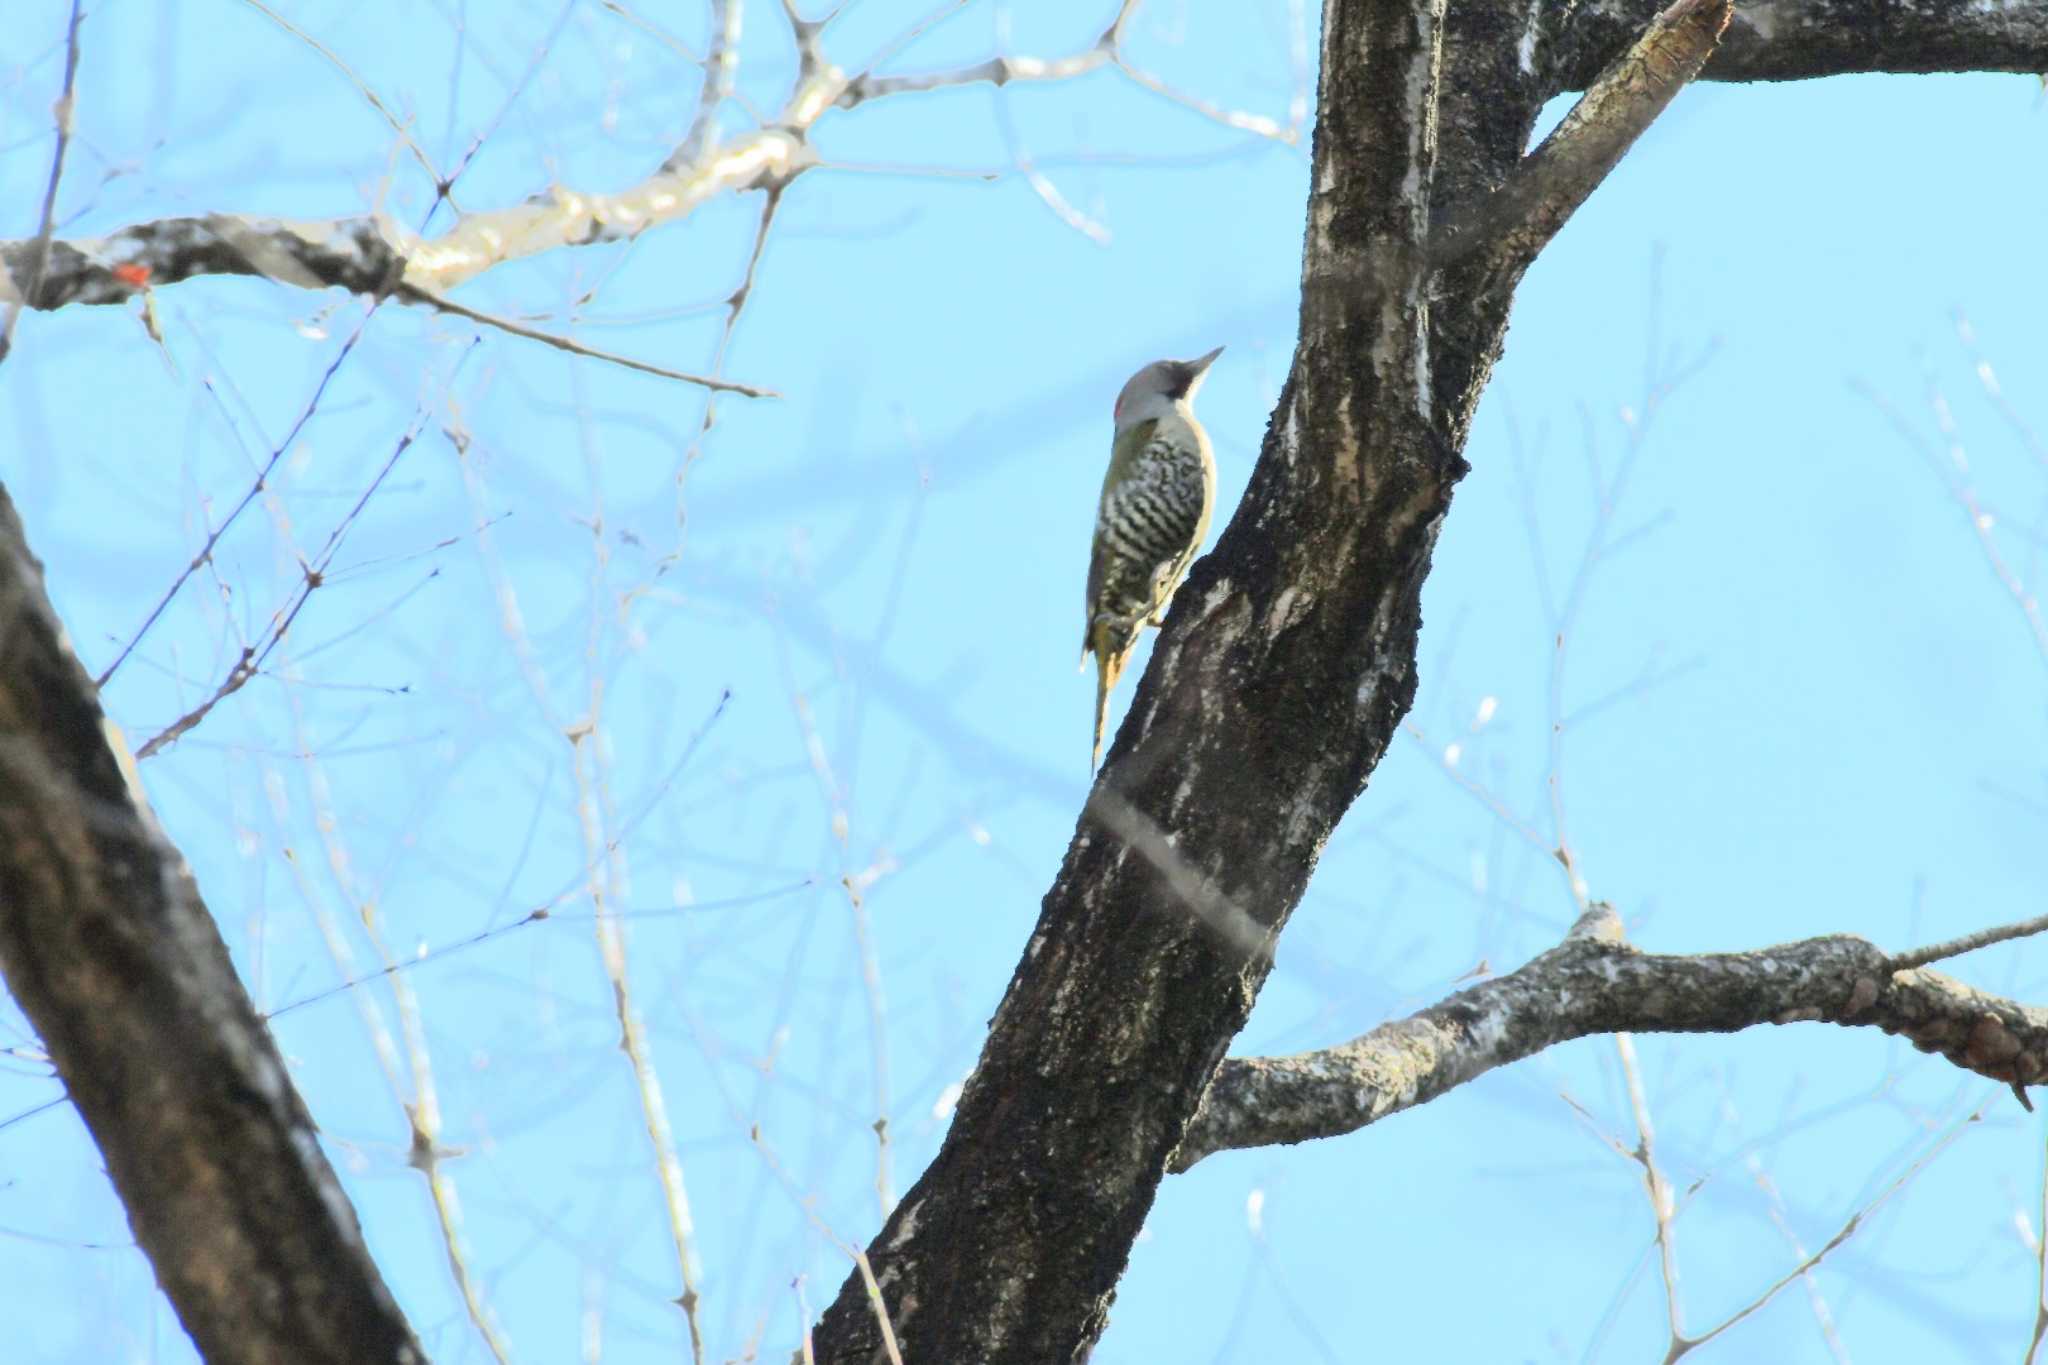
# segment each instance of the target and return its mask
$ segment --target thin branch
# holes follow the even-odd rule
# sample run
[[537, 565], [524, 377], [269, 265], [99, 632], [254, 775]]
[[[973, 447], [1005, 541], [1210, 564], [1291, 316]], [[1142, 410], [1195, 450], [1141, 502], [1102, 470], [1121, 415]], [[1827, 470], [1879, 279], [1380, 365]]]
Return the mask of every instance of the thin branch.
[[716, 110], [732, 95], [736, 83], [745, 0], [711, 0], [711, 43], [702, 64], [704, 72], [697, 111], [688, 134], [668, 163], [671, 168], [694, 161], [717, 142]]
[[1671, 1184], [1657, 1161], [1654, 1128], [1631, 1034], [1619, 1031], [1614, 1039], [1638, 1136], [1637, 1146], [1627, 1154], [1641, 1169], [1645, 1192], [1651, 1206], [1669, 1331], [1674, 1340], [1683, 1338], [1683, 1316], [1675, 1231], [1676, 1201]]
[[[1577, 932], [1507, 976], [1473, 985], [1407, 1018], [1391, 1021], [1346, 1044], [1293, 1056], [1226, 1060], [1173, 1163], [1184, 1170], [1212, 1152], [1340, 1135], [1427, 1101], [1486, 1072], [1575, 1038], [1614, 1032], [1735, 1032], [1760, 1025], [1814, 1021], [1879, 1029], [2015, 1089], [2048, 1082], [2048, 1010], [1986, 993], [1914, 965], [1953, 948], [1948, 944], [1892, 956], [1857, 935], [1831, 935], [1745, 952], [1690, 955], [1650, 955], [1614, 938]], [[1992, 943], [2048, 929], [2048, 917], [1974, 935]]]
[[165, 591], [115, 657], [95, 679], [95, 685], [103, 689], [160, 618], [182, 587], [199, 568], [210, 562], [215, 547], [257, 496], [266, 489], [268, 480], [282, 456], [293, 447], [301, 432], [318, 410], [330, 382], [364, 335], [372, 310], [368, 311], [322, 374], [308, 402], [282, 440], [276, 443], [254, 481], [222, 522], [209, 533], [198, 551]]
[[2033, 1231], [2032, 1240], [2036, 1263], [2035, 1280], [2035, 1319], [2028, 1347], [2021, 1365], [2038, 1365], [2044, 1341], [2048, 1339], [2048, 1153], [2044, 1153], [2041, 1196], [2038, 1204], [2039, 1224]]
[[406, 124], [350, 66], [347, 62], [328, 46], [259, 0], [241, 0], [283, 30], [299, 40], [338, 71], [383, 119], [438, 188], [443, 183], [443, 177], [425, 149], [414, 136]]
[[1018, 82], [1044, 83], [1075, 79], [1112, 63], [1112, 48], [1100, 43], [1086, 50], [1060, 57], [998, 56], [962, 67], [931, 72], [886, 76], [865, 73], [849, 80], [835, 102], [842, 108], [850, 109], [869, 101], [907, 93], [927, 92], [986, 82], [999, 88]]
[[55, 222], [55, 205], [71, 136], [75, 106], [75, 88], [79, 57], [79, 35], [83, 17], [82, 0], [73, 0], [67, 30], [65, 69], [61, 93], [54, 107], [55, 148], [41, 208], [38, 229], [27, 254], [26, 287], [0, 327], [0, 363], [11, 351], [13, 335], [27, 300], [36, 297], [47, 271]]
[[137, 762], [148, 759], [201, 724], [213, 709], [260, 674], [270, 654], [285, 638], [315, 591], [325, 585], [327, 572], [342, 541], [372, 498], [416, 439], [425, 421], [422, 411], [401, 436], [390, 455], [359, 498], [331, 532], [312, 562], [301, 562], [301, 579], [284, 605], [279, 607], [256, 641], [243, 646], [225, 678], [199, 706], [192, 708], [141, 746], [134, 754]]
[[516, 336], [535, 341], [566, 352], [633, 370], [718, 391], [735, 393], [750, 397], [781, 397], [775, 390], [723, 378], [672, 369], [592, 347], [562, 336], [532, 328], [512, 320], [471, 308], [421, 288], [405, 286], [398, 291], [402, 297]]
[[1283, 124], [1267, 116], [1226, 108], [1175, 87], [1149, 71], [1134, 64], [1125, 56], [1120, 43], [1114, 54], [1114, 61], [1120, 72], [1138, 86], [1204, 118], [1230, 128], [1289, 145], [1299, 143], [1306, 107], [1306, 99], [1290, 101], [1294, 122]]
[[[1799, 1276], [1804, 1281], [1810, 1308], [1823, 1339], [1838, 1365], [1849, 1365], [1849, 1357], [1840, 1337], [1834, 1317], [1815, 1274], [1819, 1257], [1808, 1251], [1804, 1239], [1794, 1227], [1780, 1188], [1766, 1167], [1757, 1146], [1750, 1146], [1743, 1156], [1744, 1167], [1767, 1201], [1769, 1218], [1782, 1235], [1799, 1263]], [[1732, 1124], [1739, 1124], [1740, 1118], [1724, 1084], [1722, 1107], [1725, 1118]], [[1881, 1192], [1876, 1199], [1868, 1203], [1861, 1212], [1866, 1215], [1888, 1196]], [[1733, 1324], [1732, 1317], [1709, 1333], [1709, 1337]]]
[[[816, 1212], [817, 1200], [803, 1193], [784, 1169], [763, 1137], [759, 1124], [749, 1127], [749, 1141], [767, 1165], [770, 1173], [797, 1204], [813, 1227], [853, 1262], [866, 1294], [883, 1346], [881, 1356], [893, 1365], [903, 1365], [902, 1354], [885, 1299], [865, 1249], [842, 1239]], [[801, 1352], [803, 1359], [814, 1359], [811, 1330], [806, 1309], [804, 1343]]]
[[829, 834], [838, 851], [839, 883], [848, 903], [866, 1007], [874, 1117], [870, 1125], [877, 1138], [875, 1188], [880, 1218], [887, 1219], [896, 1206], [889, 1118], [892, 1108], [886, 1001], [872, 921], [866, 905], [866, 891], [889, 865], [856, 873], [847, 856], [852, 821], [846, 803], [846, 787], [835, 774], [808, 698], [797, 684], [788, 659], [786, 642], [777, 640], [783, 674], [790, 687], [798, 725], [826, 812]]
[[1869, 1217], [1916, 1178], [1972, 1124], [1981, 1121], [1983, 1111], [1979, 1107], [1938, 1139], [1868, 1203], [1850, 1215], [1824, 1245], [1805, 1257], [1746, 1304], [1698, 1337], [1674, 1336], [1665, 1358], [1667, 1365], [1716, 1338], [1764, 1307], [1789, 1285], [1809, 1275], [1828, 1256], [1851, 1239]]
[[[352, 908], [382, 967], [376, 978], [386, 982], [398, 1016], [403, 1050], [412, 1083], [410, 1098], [397, 1073], [395, 1043], [387, 1036], [375, 1038], [379, 1053], [391, 1056], [385, 1070], [387, 1084], [408, 1126], [407, 1162], [426, 1182], [446, 1260], [468, 1316], [497, 1365], [511, 1365], [511, 1349], [471, 1264], [456, 1181], [444, 1158], [451, 1152], [442, 1142], [442, 1109], [419, 997], [384, 935], [376, 895], [358, 885], [353, 869], [357, 864], [344, 839], [346, 824], [332, 806], [332, 787], [316, 754], [300, 693], [296, 659], [287, 659], [283, 669], [297, 755], [304, 774], [313, 826], [318, 831], [331, 881], [340, 900]], [[341, 977], [356, 978], [353, 955], [339, 932], [329, 926], [327, 904], [306, 885], [301, 859], [291, 858], [294, 874], [301, 879], [303, 897], [315, 910]], [[359, 991], [366, 1018], [382, 1034], [382, 1019], [367, 990]], [[279, 515], [279, 533], [302, 562], [287, 519]], [[274, 799], [281, 828], [287, 818], [281, 782]], [[329, 548], [316, 558], [331, 562], [333, 537]]]
[[1483, 253], [1496, 273], [1513, 278], [1527, 266], [1614, 168], [1628, 148], [1704, 65], [1732, 15], [1732, 0], [1676, 0], [1653, 20], [1639, 39], [1598, 77], [1554, 131], [1510, 172], [1502, 184], [1483, 200], [1439, 225], [1429, 241], [1430, 256], [1440, 265]]
[[2024, 617], [2041, 658], [2048, 663], [2048, 618], [2044, 618], [2039, 599], [2005, 557], [1994, 534], [1995, 518], [1984, 506], [1971, 479], [1961, 440], [1945, 396], [1937, 391], [1931, 395], [1936, 421], [1947, 442], [1947, 450], [1937, 449], [1915, 430], [1893, 404], [1860, 380], [1851, 382], [1851, 388], [1871, 403], [1908, 445], [1925, 459], [1941, 479], [1970, 527], [1990, 570]]
[[[800, 54], [799, 71], [780, 109], [751, 130], [720, 139], [714, 114], [720, 101], [741, 96], [733, 82], [742, 0], [725, 0], [715, 8], [716, 32], [693, 129], [656, 172], [624, 190], [602, 194], [553, 185], [514, 207], [462, 213], [438, 236], [423, 237], [379, 212], [332, 219], [295, 221], [221, 213], [137, 223], [99, 238], [52, 241], [46, 231], [30, 241], [0, 241], [0, 302], [47, 310], [72, 305], [115, 305], [162, 286], [208, 275], [252, 275], [307, 289], [342, 288], [379, 297], [395, 293], [533, 340], [684, 382], [708, 383], [701, 377], [603, 353], [455, 304], [448, 291], [496, 266], [562, 248], [629, 241], [647, 231], [681, 221], [715, 198], [748, 191], [781, 189], [820, 164], [810, 143], [812, 129], [826, 114], [887, 95], [991, 82], [1069, 80], [1111, 63], [1119, 30], [1137, 0], [1126, 0], [1117, 20], [1088, 50], [1059, 58], [1005, 57], [950, 71], [906, 76], [847, 75], [823, 53], [820, 35], [826, 20], [803, 20], [792, 0], [782, 0]], [[885, 49], [877, 64], [960, 4], [953, 3]], [[443, 194], [483, 142], [480, 137], [447, 181], [436, 180]], [[1172, 96], [1215, 118], [1219, 112], [1175, 91]], [[749, 386], [713, 383], [727, 391], [759, 394]], [[1224, 121], [1247, 127], [1245, 119], [1222, 112]], [[610, 4], [611, 12], [634, 19], [622, 5]], [[358, 82], [388, 120], [391, 113]]]
[[1099, 246], [1108, 246], [1112, 235], [1107, 227], [1082, 211], [1066, 198], [1051, 178], [1036, 163], [1022, 143], [1006, 100], [999, 88], [995, 105], [996, 121], [1015, 173], [1021, 175], [1040, 200], [1062, 223], [1080, 233]]
[[[724, 300], [725, 316], [713, 355], [712, 378], [723, 382], [724, 369], [740, 319], [751, 299], [769, 235], [784, 193], [783, 186], [772, 186], [766, 190], [751, 249], [740, 283]], [[701, 455], [704, 445], [719, 418], [716, 398], [707, 396], [696, 433], [675, 471], [676, 517], [679, 530], [686, 524], [685, 491], [689, 472]]]
[[2013, 924], [1986, 929], [1894, 955], [1891, 960], [1895, 970], [1902, 970], [1924, 966], [1933, 962], [1964, 954], [1999, 943], [2037, 935], [2048, 930], [2048, 914]]

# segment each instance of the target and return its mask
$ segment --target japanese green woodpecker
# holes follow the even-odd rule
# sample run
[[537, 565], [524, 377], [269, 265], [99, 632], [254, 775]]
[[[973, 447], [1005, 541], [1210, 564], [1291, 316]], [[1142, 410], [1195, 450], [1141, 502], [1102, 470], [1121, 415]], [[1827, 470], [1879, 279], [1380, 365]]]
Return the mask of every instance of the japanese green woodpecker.
[[1192, 361], [1160, 360], [1141, 369], [1124, 385], [1114, 408], [1114, 441], [1101, 495], [1087, 583], [1087, 615], [1082, 659], [1091, 651], [1096, 655], [1098, 690], [1091, 771], [1099, 766], [1109, 696], [1144, 627], [1162, 624], [1169, 601], [1206, 535], [1215, 499], [1216, 472], [1208, 436], [1193, 414], [1192, 401], [1222, 346]]

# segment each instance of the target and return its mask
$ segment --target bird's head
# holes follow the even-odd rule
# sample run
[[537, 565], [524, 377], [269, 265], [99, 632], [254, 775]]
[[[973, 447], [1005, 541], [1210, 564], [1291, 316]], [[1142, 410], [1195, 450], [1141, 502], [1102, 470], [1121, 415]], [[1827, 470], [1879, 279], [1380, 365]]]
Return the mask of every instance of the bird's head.
[[1158, 417], [1177, 403], [1191, 403], [1210, 367], [1224, 348], [1219, 347], [1193, 360], [1159, 360], [1142, 368], [1127, 381], [1116, 401], [1113, 418], [1119, 431], [1138, 422]]

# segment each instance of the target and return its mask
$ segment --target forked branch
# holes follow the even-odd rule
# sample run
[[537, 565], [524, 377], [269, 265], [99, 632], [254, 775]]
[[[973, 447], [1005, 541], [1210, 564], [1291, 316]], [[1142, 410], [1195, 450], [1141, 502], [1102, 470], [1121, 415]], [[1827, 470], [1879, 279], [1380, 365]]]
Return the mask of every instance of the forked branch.
[[1428, 247], [1435, 264], [1443, 265], [1481, 254], [1494, 275], [1515, 280], [1613, 169], [1627, 150], [1699, 71], [1712, 53], [1733, 12], [1732, 0], [1675, 0], [1652, 21], [1638, 40], [1602, 72], [1550, 136], [1516, 165], [1492, 193], [1435, 228]]

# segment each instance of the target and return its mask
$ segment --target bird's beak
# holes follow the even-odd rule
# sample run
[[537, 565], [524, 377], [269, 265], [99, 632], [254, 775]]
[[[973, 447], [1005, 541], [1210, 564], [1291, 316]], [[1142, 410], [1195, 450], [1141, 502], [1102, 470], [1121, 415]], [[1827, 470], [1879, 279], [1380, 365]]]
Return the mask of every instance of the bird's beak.
[[1220, 346], [1204, 355], [1181, 364], [1187, 377], [1184, 390], [1181, 396], [1184, 401], [1192, 401], [1208, 370], [1225, 348]]

